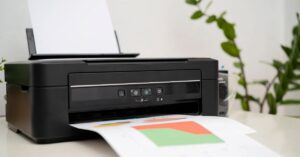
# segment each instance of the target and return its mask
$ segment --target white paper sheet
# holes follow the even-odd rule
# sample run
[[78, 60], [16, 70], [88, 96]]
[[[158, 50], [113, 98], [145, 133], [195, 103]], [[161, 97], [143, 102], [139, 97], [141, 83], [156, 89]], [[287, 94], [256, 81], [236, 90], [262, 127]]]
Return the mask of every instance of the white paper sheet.
[[[246, 134], [255, 132], [254, 130], [230, 119], [221, 117], [190, 116], [180, 115], [171, 115], [166, 116], [143, 118], [107, 121], [76, 124], [72, 124], [72, 126], [81, 129], [93, 131], [99, 133], [113, 148], [120, 156], [127, 157], [154, 157], [164, 157], [168, 156], [177, 157], [199, 157], [203, 156], [208, 157], [215, 157], [219, 156], [238, 157], [242, 156], [251, 157], [264, 157], [268, 156], [273, 157], [277, 157], [278, 155], [267, 148], [248, 137]], [[157, 132], [148, 134], [138, 129], [145, 127], [167, 125], [180, 125], [188, 123], [201, 126], [209, 131], [211, 136], [218, 139], [216, 142], [207, 141], [206, 143], [190, 143], [187, 141], [183, 141], [189, 143], [182, 144], [176, 138], [180, 139], [182, 137], [175, 136], [167, 140], [173, 141], [165, 143], [160, 139], [153, 140], [153, 134], [155, 137]], [[178, 143], [172, 146], [171, 142]], [[174, 133], [174, 129], [168, 130]], [[159, 138], [168, 138], [162, 136]], [[193, 136], [196, 138], [199, 136]], [[162, 131], [167, 131], [163, 129]]]
[[114, 31], [110, 17], [108, 8], [105, 0], [28, 0], [31, 21], [35, 38], [36, 49], [38, 54], [91, 54], [118, 53], [118, 46], [115, 38]]

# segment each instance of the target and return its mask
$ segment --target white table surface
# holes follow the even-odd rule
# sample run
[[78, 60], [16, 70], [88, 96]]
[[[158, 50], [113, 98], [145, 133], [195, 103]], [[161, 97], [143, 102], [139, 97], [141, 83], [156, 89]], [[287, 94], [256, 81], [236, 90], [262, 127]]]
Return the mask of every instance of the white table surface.
[[[52, 144], [35, 144], [26, 138], [9, 130], [4, 117], [0, 118], [0, 157], [56, 157], [60, 156], [65, 157], [65, 156], [80, 157], [116, 157], [117, 155], [105, 141], [100, 139], [58, 143]], [[264, 114], [251, 113], [239, 111], [240, 112], [233, 112], [230, 116], [230, 118], [234, 119], [256, 130], [258, 132], [248, 135], [263, 144], [272, 150], [283, 156], [290, 157], [300, 157], [300, 119], [280, 116], [275, 116]]]

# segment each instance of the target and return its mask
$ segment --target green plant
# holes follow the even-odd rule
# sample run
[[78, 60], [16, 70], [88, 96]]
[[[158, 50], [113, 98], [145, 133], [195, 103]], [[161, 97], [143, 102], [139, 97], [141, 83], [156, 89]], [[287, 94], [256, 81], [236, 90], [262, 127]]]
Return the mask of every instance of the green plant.
[[[292, 32], [293, 38], [290, 47], [282, 45], [281, 47], [285, 53], [288, 59], [284, 62], [277, 60], [273, 60], [272, 66], [276, 69], [277, 73], [274, 77], [270, 82], [268, 80], [268, 84], [266, 87], [266, 91], [262, 101], [259, 104], [262, 109], [266, 99], [269, 106], [269, 113], [276, 114], [277, 110], [277, 104], [283, 105], [296, 104], [300, 104], [300, 100], [290, 100], [283, 98], [288, 92], [292, 92], [300, 89], [300, 82], [299, 84], [300, 77], [299, 72], [300, 74], [300, 21], [299, 14], [297, 14], [297, 20], [298, 24], [294, 27]], [[273, 93], [269, 91], [272, 86], [273, 88]]]
[[[298, 22], [297, 26], [293, 30], [293, 35], [294, 35], [292, 43], [290, 47], [282, 46], [282, 48], [288, 57], [287, 61], [283, 62], [277, 60], [273, 60], [273, 64], [269, 64], [276, 69], [277, 73], [271, 81], [267, 80], [257, 80], [252, 82], [248, 82], [246, 76], [245, 69], [245, 65], [243, 60], [241, 56], [241, 50], [236, 42], [237, 35], [235, 29], [235, 24], [227, 20], [225, 16], [227, 12], [223, 12], [219, 15], [213, 14], [208, 14], [208, 10], [212, 3], [212, 0], [203, 9], [201, 4], [202, 0], [185, 0], [187, 4], [194, 6], [196, 9], [190, 18], [193, 20], [197, 20], [205, 18], [206, 24], [216, 24], [218, 28], [222, 31], [226, 39], [226, 40], [221, 43], [221, 47], [225, 53], [234, 58], [235, 62], [233, 63], [234, 67], [238, 69], [238, 73], [237, 74], [239, 78], [238, 83], [243, 89], [244, 93], [237, 93], [235, 98], [239, 100], [244, 111], [250, 111], [250, 101], [258, 105], [260, 109], [260, 112], [263, 112], [263, 105], [267, 102], [269, 109], [270, 114], [277, 114], [277, 106], [281, 104], [283, 105], [288, 104], [300, 104], [300, 100], [285, 100], [284, 97], [288, 92], [298, 90], [300, 89], [300, 84], [298, 83], [300, 79], [299, 75], [296, 74], [300, 72], [300, 20], [298, 15]], [[249, 85], [257, 84], [265, 86], [265, 93], [261, 99], [254, 96], [249, 93]], [[272, 87], [274, 89], [272, 93], [271, 91]]]
[[[0, 61], [0, 72], [3, 71], [4, 71], [4, 63], [6, 60], [2, 58]], [[3, 82], [0, 78], [0, 83], [2, 83]]]

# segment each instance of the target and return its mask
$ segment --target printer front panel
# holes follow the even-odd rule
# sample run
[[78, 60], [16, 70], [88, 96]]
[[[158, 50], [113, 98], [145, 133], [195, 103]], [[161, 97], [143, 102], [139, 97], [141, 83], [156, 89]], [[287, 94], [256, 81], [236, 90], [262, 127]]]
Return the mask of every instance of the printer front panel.
[[122, 109], [146, 108], [145, 109], [152, 107], [175, 104], [183, 104], [192, 103], [199, 107], [192, 112], [200, 114], [201, 110], [201, 70], [172, 70], [170, 71], [146, 71], [118, 72], [96, 73], [88, 73], [70, 74], [69, 77], [70, 84], [69, 91], [69, 113], [92, 112]]

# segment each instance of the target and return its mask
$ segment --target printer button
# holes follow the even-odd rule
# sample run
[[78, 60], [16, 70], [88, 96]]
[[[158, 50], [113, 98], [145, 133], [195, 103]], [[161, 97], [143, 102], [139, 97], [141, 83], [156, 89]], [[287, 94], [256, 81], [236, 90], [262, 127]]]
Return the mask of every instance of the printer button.
[[141, 96], [141, 94], [140, 89], [132, 89], [130, 90], [131, 96]]
[[157, 102], [161, 102], [164, 101], [164, 98], [160, 97], [157, 97], [156, 100]]
[[161, 88], [156, 88], [156, 91], [157, 95], [162, 95], [163, 93], [163, 89]]
[[124, 97], [125, 95], [125, 90], [119, 90], [118, 93], [119, 98], [120, 97]]
[[145, 96], [150, 96], [152, 93], [151, 88], [144, 88], [146, 89], [142, 89], [142, 95]]

